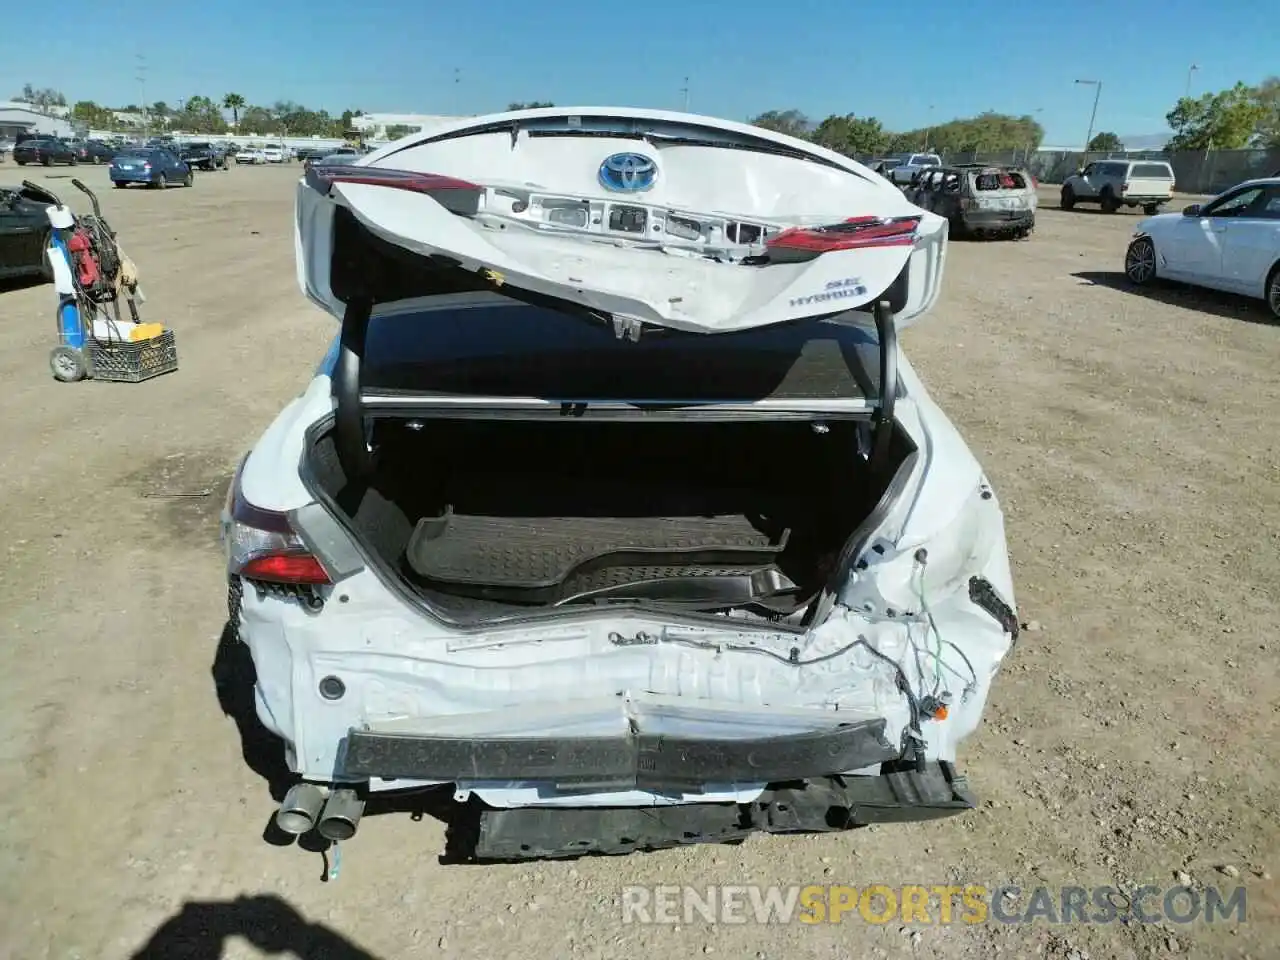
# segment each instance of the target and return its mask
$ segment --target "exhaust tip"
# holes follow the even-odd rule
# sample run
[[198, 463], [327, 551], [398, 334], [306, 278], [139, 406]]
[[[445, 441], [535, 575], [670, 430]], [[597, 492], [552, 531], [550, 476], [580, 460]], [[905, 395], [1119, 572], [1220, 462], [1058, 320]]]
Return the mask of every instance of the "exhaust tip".
[[325, 796], [320, 787], [309, 783], [299, 783], [290, 788], [276, 816], [276, 824], [283, 832], [294, 835], [300, 835], [312, 829], [325, 802]]
[[359, 798], [353, 789], [342, 789], [331, 792], [316, 827], [321, 836], [332, 842], [346, 841], [355, 835], [364, 809], [364, 801]]

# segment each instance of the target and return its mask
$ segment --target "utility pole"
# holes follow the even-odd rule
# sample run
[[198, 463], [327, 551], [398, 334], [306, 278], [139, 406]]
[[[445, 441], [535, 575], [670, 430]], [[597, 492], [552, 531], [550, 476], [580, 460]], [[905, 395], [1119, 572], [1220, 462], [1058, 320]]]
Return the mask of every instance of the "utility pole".
[[928, 108], [929, 112], [928, 117], [928, 123], [926, 129], [922, 150], [928, 150], [929, 146], [929, 140], [932, 132], [934, 104], [930, 104]]
[[455, 107], [460, 115], [464, 115], [461, 108], [460, 89], [460, 68], [454, 67], [454, 88], [455, 92], [454, 97], [455, 103]]
[[686, 75], [684, 78], [684, 85], [681, 89], [683, 96], [683, 111], [687, 113], [689, 109], [689, 79]]
[[140, 85], [141, 97], [141, 108], [143, 116], [144, 130], [144, 139], [149, 138], [150, 130], [150, 109], [146, 97], [146, 67], [145, 56], [139, 52], [136, 56], [137, 61], [136, 78]]
[[1086, 138], [1084, 148], [1084, 152], [1087, 160], [1087, 155], [1090, 143], [1092, 139], [1098, 104], [1103, 83], [1099, 80], [1086, 80], [1078, 79], [1073, 82], [1078, 85], [1091, 85], [1095, 86], [1095, 95]]
[[1190, 66], [1188, 71], [1184, 98], [1189, 98], [1193, 74], [1199, 69], [1198, 65], [1193, 63]]

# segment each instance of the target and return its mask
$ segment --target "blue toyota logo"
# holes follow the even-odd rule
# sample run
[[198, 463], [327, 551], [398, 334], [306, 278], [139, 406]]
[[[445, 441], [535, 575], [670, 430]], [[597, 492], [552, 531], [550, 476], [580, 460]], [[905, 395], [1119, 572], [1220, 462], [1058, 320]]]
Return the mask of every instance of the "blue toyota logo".
[[637, 153], [619, 153], [607, 157], [601, 165], [599, 171], [599, 181], [607, 189], [619, 192], [641, 192], [650, 189], [656, 181], [658, 171], [656, 163], [648, 157]]

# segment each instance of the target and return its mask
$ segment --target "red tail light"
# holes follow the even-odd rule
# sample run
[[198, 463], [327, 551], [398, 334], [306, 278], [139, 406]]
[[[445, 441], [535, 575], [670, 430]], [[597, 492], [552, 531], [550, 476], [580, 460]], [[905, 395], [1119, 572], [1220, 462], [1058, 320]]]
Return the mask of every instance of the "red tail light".
[[787, 251], [817, 254], [836, 251], [876, 247], [913, 246], [921, 218], [917, 216], [886, 218], [871, 216], [859, 216], [834, 225], [811, 227], [796, 227], [785, 230], [767, 242], [766, 247], [770, 252]]
[[147, 162], [143, 164], [143, 170], [146, 171], [150, 171], [151, 167], [151, 163]]
[[317, 586], [330, 584], [332, 580], [319, 560], [310, 551], [292, 527], [286, 513], [264, 509], [251, 504], [245, 497], [241, 487], [242, 461], [229, 491], [225, 510], [223, 539], [227, 554], [229, 572], [249, 580], [280, 584]]
[[483, 187], [474, 183], [444, 175], [385, 168], [348, 165], [314, 166], [309, 173], [317, 185], [331, 186], [336, 183], [351, 183], [390, 187], [409, 191], [429, 194], [442, 190], [482, 191]]
[[331, 583], [330, 578], [318, 560], [311, 553], [293, 554], [282, 553], [257, 556], [243, 565], [239, 572], [241, 576], [247, 579], [289, 584], [310, 584], [317, 585]]

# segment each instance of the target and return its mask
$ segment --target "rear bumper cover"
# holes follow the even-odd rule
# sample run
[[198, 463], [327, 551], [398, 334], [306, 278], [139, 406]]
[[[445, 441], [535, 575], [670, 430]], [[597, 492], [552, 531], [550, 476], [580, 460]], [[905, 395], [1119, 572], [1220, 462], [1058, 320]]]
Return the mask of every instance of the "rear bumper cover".
[[963, 222], [966, 229], [999, 230], [1009, 230], [1033, 227], [1035, 223], [1035, 211], [1029, 209], [1019, 210], [967, 211], [963, 215]]
[[818, 777], [877, 765], [896, 758], [900, 751], [885, 739], [885, 720], [863, 720], [820, 731], [764, 737], [713, 739], [638, 732], [616, 737], [438, 737], [353, 729], [347, 738], [341, 769], [346, 776], [428, 780], [538, 781], [568, 788], [697, 792], [704, 783], [766, 783]]

